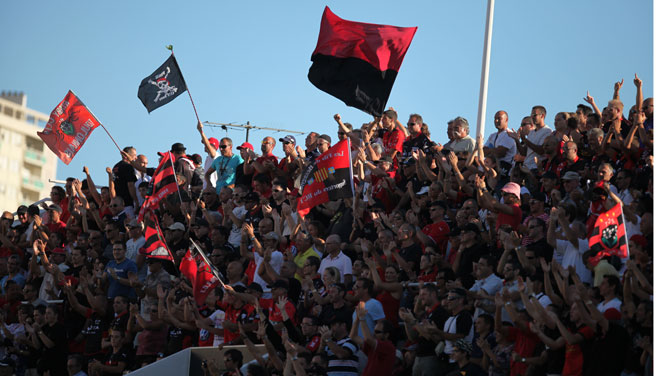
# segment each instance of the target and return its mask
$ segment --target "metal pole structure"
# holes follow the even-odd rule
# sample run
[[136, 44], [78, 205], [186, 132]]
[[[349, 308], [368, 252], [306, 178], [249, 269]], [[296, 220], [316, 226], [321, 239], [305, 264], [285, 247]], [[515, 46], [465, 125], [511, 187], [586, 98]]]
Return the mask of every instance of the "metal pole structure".
[[255, 126], [251, 125], [249, 121], [245, 124], [218, 123], [206, 121], [202, 123], [211, 126], [216, 127], [220, 127], [226, 130], [228, 127], [246, 129], [246, 143], [249, 139], [249, 133], [251, 129], [264, 130], [269, 130], [279, 132], [287, 132], [293, 134], [298, 134], [302, 135], [306, 132], [302, 132], [293, 130], [265, 127]]
[[476, 137], [478, 137], [484, 133], [485, 120], [486, 116], [486, 107], [488, 88], [490, 61], [493, 22], [494, 4], [494, 0], [487, 0], [487, 8], [485, 30], [484, 46], [480, 90], [480, 95], [478, 107], [478, 117], [477, 122]]

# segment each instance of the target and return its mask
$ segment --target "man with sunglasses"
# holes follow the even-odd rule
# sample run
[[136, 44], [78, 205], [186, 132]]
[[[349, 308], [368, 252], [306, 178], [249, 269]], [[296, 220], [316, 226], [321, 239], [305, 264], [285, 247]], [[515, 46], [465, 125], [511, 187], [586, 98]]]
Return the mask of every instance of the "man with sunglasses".
[[251, 174], [255, 175], [261, 173], [271, 173], [275, 169], [279, 162], [278, 159], [272, 152], [276, 144], [275, 138], [267, 136], [263, 139], [261, 145], [261, 151], [262, 155], [254, 160], [250, 165], [246, 166], [245, 170], [245, 174]]
[[475, 148], [475, 141], [469, 134], [469, 125], [468, 120], [460, 116], [453, 119], [453, 135], [454, 139], [450, 145], [451, 150], [458, 154], [461, 153], [472, 153]]
[[212, 185], [210, 179], [211, 174], [216, 171], [217, 175], [216, 192], [218, 195], [223, 187], [232, 187], [235, 185], [236, 175], [236, 167], [245, 161], [240, 156], [233, 154], [233, 144], [231, 139], [227, 137], [221, 139], [219, 147], [221, 155], [215, 159], [210, 167], [205, 174], [205, 180], [210, 187]]
[[122, 198], [123, 203], [123, 207], [127, 209], [128, 214], [133, 218], [134, 216], [134, 208], [138, 206], [138, 200], [136, 196], [136, 190], [134, 185], [137, 180], [136, 174], [131, 162], [136, 159], [136, 148], [129, 146], [123, 149], [121, 161], [115, 164], [112, 170], [112, 175], [116, 192], [116, 196]]
[[434, 144], [421, 130], [423, 122], [422, 116], [418, 114], [411, 114], [407, 123], [407, 125], [409, 132], [409, 136], [403, 141], [403, 153], [404, 159], [409, 156], [410, 156], [413, 151], [421, 150], [425, 151]]

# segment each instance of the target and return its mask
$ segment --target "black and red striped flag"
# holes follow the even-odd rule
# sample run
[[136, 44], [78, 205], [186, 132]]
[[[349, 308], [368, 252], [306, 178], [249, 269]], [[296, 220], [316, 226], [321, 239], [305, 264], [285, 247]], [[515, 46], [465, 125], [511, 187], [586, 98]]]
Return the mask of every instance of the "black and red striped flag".
[[174, 157], [170, 151], [163, 154], [158, 166], [153, 175], [147, 195], [139, 211], [138, 222], [142, 221], [144, 215], [147, 210], [154, 210], [158, 209], [160, 201], [169, 195], [178, 191], [177, 181], [175, 176], [175, 172], [173, 167]]
[[418, 27], [398, 27], [349, 21], [339, 18], [327, 6], [323, 13], [317, 45], [311, 57], [313, 63], [308, 74], [308, 78], [312, 84], [321, 90], [343, 101], [346, 105], [354, 107], [375, 116], [380, 116], [384, 110], [399, 69]]
[[329, 148], [328, 151], [322, 154], [316, 158], [315, 162], [308, 166], [302, 175], [301, 180], [300, 192], [302, 192], [302, 196], [298, 198], [297, 209], [302, 216], [306, 215], [312, 207], [326, 202], [349, 197], [353, 197], [354, 191], [354, 185], [351, 166], [351, 158], [350, 139], [346, 139]]
[[153, 212], [149, 212], [148, 218], [145, 222], [146, 225], [145, 236], [146, 241], [140, 252], [148, 258], [153, 258], [170, 261], [174, 263], [174, 259], [167, 245], [164, 237], [162, 233], [155, 215]]
[[615, 255], [621, 258], [625, 258], [629, 256], [627, 240], [621, 203], [618, 203], [611, 209], [599, 215], [596, 221], [591, 235], [589, 239], [589, 245], [591, 250], [596, 254], [589, 259], [590, 264], [594, 266], [604, 257]]

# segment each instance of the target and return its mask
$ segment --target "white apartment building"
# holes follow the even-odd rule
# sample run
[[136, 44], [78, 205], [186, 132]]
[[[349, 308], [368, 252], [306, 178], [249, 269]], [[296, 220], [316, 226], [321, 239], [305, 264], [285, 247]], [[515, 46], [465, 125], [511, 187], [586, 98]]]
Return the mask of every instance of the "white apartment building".
[[47, 181], [56, 178], [57, 158], [37, 135], [48, 121], [49, 115], [27, 108], [27, 95], [20, 93], [3, 91], [0, 95], [0, 211], [8, 211], [15, 212], [17, 207], [22, 204], [27, 205], [49, 196], [52, 184]]

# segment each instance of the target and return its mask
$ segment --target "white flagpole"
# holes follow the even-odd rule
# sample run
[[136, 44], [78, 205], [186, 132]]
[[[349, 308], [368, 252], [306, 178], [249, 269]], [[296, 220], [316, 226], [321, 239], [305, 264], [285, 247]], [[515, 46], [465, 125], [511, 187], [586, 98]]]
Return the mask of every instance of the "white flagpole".
[[223, 278], [222, 280], [222, 275], [217, 269], [214, 265], [212, 265], [210, 261], [203, 251], [200, 248], [190, 237], [189, 239], [191, 244], [195, 247], [196, 251], [200, 254], [203, 259], [204, 262], [208, 265], [215, 276], [219, 281], [222, 285], [224, 285]]
[[486, 116], [486, 108], [490, 62], [491, 49], [492, 33], [494, 6], [494, 0], [487, 0], [487, 8], [485, 30], [484, 46], [480, 90], [480, 95], [478, 107], [478, 115], [476, 133], [476, 137], [478, 137], [484, 133], [485, 120]]
[[627, 251], [627, 257], [628, 259], [630, 255], [629, 246], [629, 237], [628, 239], [626, 228], [627, 230], [626, 221], [624, 215], [623, 207], [622, 203], [618, 203], [621, 207], [621, 214], [623, 226], [625, 230], [626, 245]]

